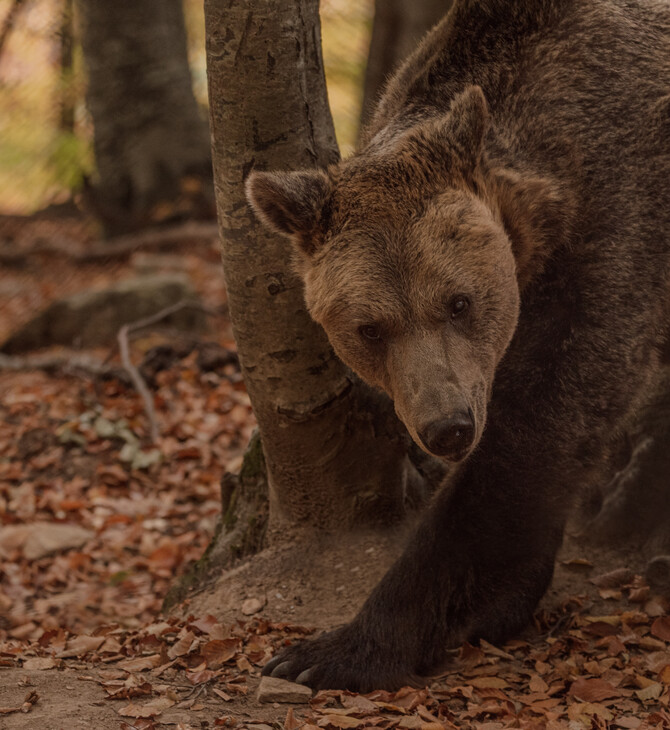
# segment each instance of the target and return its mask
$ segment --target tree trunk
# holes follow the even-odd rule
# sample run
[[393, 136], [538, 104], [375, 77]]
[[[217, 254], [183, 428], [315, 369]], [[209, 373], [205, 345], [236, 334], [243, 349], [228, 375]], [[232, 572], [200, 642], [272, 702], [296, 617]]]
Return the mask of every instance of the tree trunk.
[[379, 97], [386, 80], [415, 47], [424, 34], [446, 14], [452, 4], [452, 0], [413, 0], [409, 3], [405, 0], [376, 0], [372, 34], [364, 84], [364, 95], [361, 116], [361, 123], [366, 124]]
[[73, 89], [73, 0], [64, 0], [63, 4], [59, 35], [60, 86], [59, 91], [59, 130], [73, 135], [75, 123], [75, 97]]
[[252, 169], [293, 169], [324, 166], [339, 159], [323, 74], [317, 0], [258, 0], [253, 4], [205, 0], [210, 115], [216, 194], [223, 248], [222, 253], [230, 313], [245, 380], [258, 422], [267, 470], [271, 529], [304, 524], [325, 529], [346, 527], [359, 522], [396, 519], [404, 510], [408, 486], [416, 483], [407, 455], [408, 438], [387, 401], [360, 383], [335, 356], [321, 328], [311, 320], [305, 308], [301, 284], [291, 270], [289, 246], [286, 241], [265, 231], [255, 220], [244, 196], [244, 180]]
[[193, 93], [187, 55], [186, 35], [181, 0], [78, 0], [82, 45], [89, 78], [87, 101], [94, 124], [94, 143], [98, 180], [89, 197], [94, 208], [103, 220], [109, 233], [122, 233], [156, 219], [156, 203], [173, 200], [178, 196], [183, 178], [192, 175], [204, 181], [211, 179], [209, 140], [205, 122], [200, 116]]

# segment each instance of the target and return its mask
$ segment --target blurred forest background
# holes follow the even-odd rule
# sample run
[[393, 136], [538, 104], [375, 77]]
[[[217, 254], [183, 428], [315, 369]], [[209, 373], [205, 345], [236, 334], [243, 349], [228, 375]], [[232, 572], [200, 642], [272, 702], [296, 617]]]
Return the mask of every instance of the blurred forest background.
[[[63, 202], [82, 187], [84, 177], [94, 173], [93, 124], [85, 102], [86, 76], [79, 34], [73, 23], [72, 0], [0, 0], [0, 213], [28, 214], [51, 204]], [[372, 0], [324, 0], [321, 5], [324, 53], [329, 93], [338, 138], [343, 154], [349, 153], [355, 144], [363, 96], [363, 82], [374, 11]], [[195, 98], [204, 120], [207, 113], [207, 91], [203, 8], [200, 0], [184, 0], [184, 13], [188, 43], [188, 55]]]
[[[621, 728], [670, 728], [670, 606], [629, 570], [609, 572], [590, 588], [599, 604], [562, 596], [536, 619], [547, 642], [514, 641], [503, 651], [486, 644], [462, 648], [460, 674], [445, 675], [432, 689], [379, 693], [365, 700], [325, 693], [308, 708], [256, 703], [260, 670], [278, 648], [319, 627], [330, 627], [351, 617], [393, 556], [394, 539], [336, 535], [335, 551], [303, 550], [303, 566], [279, 549], [259, 554], [256, 573], [224, 574], [219, 585], [194, 597], [190, 589], [215, 567], [211, 547], [223, 534], [229, 561], [257, 552], [264, 544], [268, 514], [266, 474], [249, 397], [240, 369], [223, 279], [210, 166], [204, 12], [198, 0], [0, 0], [0, 727], [11, 729], [94, 727], [100, 730], [213, 727], [298, 730], [303, 725], [339, 730], [370, 725], [408, 730], [490, 727], [561, 728], [604, 728], [615, 715]], [[328, 94], [341, 155], [349, 155], [384, 79], [450, 6], [448, 0], [321, 0], [323, 54]], [[267, 281], [260, 275], [255, 313], [281, 310], [274, 295], [289, 291], [281, 266]], [[564, 594], [575, 590], [572, 572], [596, 569], [577, 552], [558, 566]], [[289, 1], [263, 5], [290, 13]], [[282, 32], [292, 42], [293, 17]], [[600, 617], [581, 614], [595, 605]], [[270, 147], [261, 133], [253, 144]], [[362, 439], [348, 438], [366, 454]]]

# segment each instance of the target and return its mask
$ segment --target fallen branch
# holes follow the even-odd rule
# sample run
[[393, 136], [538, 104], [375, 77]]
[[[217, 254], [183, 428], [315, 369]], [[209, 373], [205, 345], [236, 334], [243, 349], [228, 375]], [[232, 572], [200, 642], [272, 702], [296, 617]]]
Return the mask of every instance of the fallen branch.
[[218, 225], [214, 222], [188, 222], [181, 225], [163, 229], [148, 230], [139, 233], [121, 236], [97, 243], [83, 251], [79, 252], [75, 257], [77, 261], [86, 262], [102, 259], [123, 257], [131, 254], [141, 248], [161, 248], [171, 246], [189, 239], [199, 242], [210, 243], [218, 239]]
[[134, 234], [126, 235], [95, 243], [85, 248], [78, 244], [62, 239], [42, 239], [28, 249], [11, 248], [6, 245], [0, 248], [0, 263], [8, 265], [20, 265], [35, 255], [48, 254], [66, 257], [76, 262], [85, 263], [126, 257], [143, 248], [160, 249], [174, 246], [188, 240], [198, 244], [206, 243], [210, 244], [218, 239], [218, 228], [216, 223], [208, 222], [188, 222], [181, 225], [163, 229], [153, 229]]
[[128, 335], [132, 325], [124, 325], [120, 330], [117, 337], [119, 346], [119, 350], [123, 366], [128, 374], [134, 387], [140, 395], [143, 401], [146, 414], [149, 421], [151, 442], [155, 444], [159, 437], [159, 431], [153, 397], [138, 370], [131, 361], [130, 357]]
[[118, 367], [111, 366], [102, 361], [98, 360], [87, 355], [64, 354], [60, 355], [36, 355], [24, 357], [0, 354], [0, 371], [13, 371], [17, 372], [39, 370], [49, 373], [63, 373], [69, 375], [83, 374], [94, 377], [115, 378], [126, 384], [131, 384], [126, 371]]
[[153, 397], [139, 371], [130, 358], [129, 334], [154, 325], [173, 314], [185, 308], [195, 308], [211, 316], [216, 316], [220, 314], [214, 310], [204, 307], [199, 303], [187, 300], [182, 300], [152, 315], [132, 323], [124, 325], [119, 331], [117, 338], [122, 363], [133, 385], [143, 400], [146, 415], [149, 421], [151, 442], [155, 444], [160, 436]]

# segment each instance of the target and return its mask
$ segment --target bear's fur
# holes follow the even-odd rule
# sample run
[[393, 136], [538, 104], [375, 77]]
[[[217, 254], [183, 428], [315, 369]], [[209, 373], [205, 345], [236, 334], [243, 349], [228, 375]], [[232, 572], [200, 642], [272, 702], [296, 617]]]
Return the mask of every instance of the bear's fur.
[[392, 688], [438, 669], [448, 649], [467, 639], [503, 640], [524, 626], [551, 579], [554, 560], [576, 487], [605, 481], [611, 474], [609, 450], [642, 409], [661, 374], [667, 339], [670, 277], [670, 5], [664, 0], [460, 0], [390, 81], [356, 155], [327, 170], [252, 174], [248, 181], [248, 198], [263, 221], [292, 238], [310, 312], [324, 327], [338, 355], [366, 380], [388, 392], [413, 439], [426, 450], [459, 464], [454, 478], [435, 498], [413, 539], [350, 625], [285, 650], [265, 671], [320, 687], [353, 689]]

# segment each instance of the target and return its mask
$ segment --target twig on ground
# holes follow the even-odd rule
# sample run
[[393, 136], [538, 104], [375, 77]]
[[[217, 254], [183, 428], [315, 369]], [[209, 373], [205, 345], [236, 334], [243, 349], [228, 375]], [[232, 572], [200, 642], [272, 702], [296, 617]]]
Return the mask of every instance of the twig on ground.
[[128, 336], [132, 325], [124, 325], [119, 331], [117, 339], [122, 363], [132, 382], [134, 387], [140, 395], [143, 401], [146, 414], [149, 421], [151, 442], [155, 444], [158, 440], [159, 436], [159, 430], [157, 422], [153, 396], [149, 391], [141, 375], [130, 359]]
[[152, 315], [132, 323], [121, 326], [117, 338], [122, 363], [135, 388], [143, 400], [145, 410], [150, 426], [150, 435], [152, 443], [156, 443], [160, 437], [153, 397], [139, 371], [133, 363], [130, 357], [129, 335], [133, 332], [154, 325], [173, 314], [185, 308], [193, 308], [212, 316], [217, 316], [219, 312], [205, 307], [197, 302], [182, 300], [167, 307]]
[[83, 373], [89, 376], [115, 378], [130, 385], [129, 377], [123, 369], [108, 365], [103, 361], [98, 360], [87, 355], [61, 354], [55, 355], [9, 356], [0, 353], [0, 371], [22, 371], [41, 370], [49, 373], [60, 372], [67, 374]]

